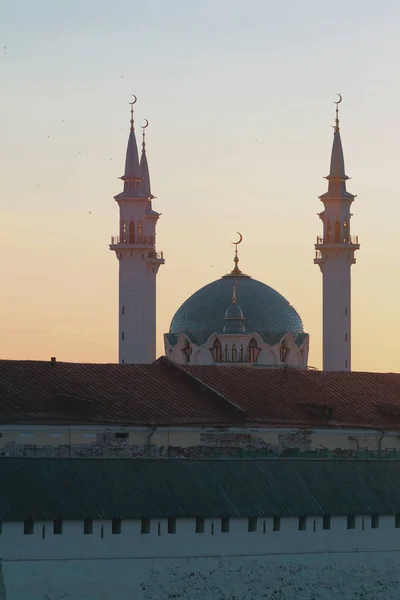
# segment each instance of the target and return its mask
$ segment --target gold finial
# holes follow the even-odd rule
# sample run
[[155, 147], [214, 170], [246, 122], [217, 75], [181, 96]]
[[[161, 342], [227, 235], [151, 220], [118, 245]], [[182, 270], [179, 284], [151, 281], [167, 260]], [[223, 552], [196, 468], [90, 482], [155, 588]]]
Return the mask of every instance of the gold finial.
[[236, 281], [233, 286], [233, 287], [232, 304], [236, 304], [237, 299], [236, 298], [236, 287], [238, 282]]
[[340, 128], [339, 127], [339, 109], [338, 105], [342, 102], [342, 95], [338, 93], [339, 99], [338, 101], [334, 101], [334, 102], [336, 105], [336, 115], [334, 129], [335, 132], [338, 132]]
[[131, 107], [130, 111], [131, 115], [130, 124], [130, 130], [133, 131], [134, 131], [134, 111], [133, 107], [134, 105], [137, 101], [137, 97], [133, 94], [132, 95], [135, 101], [129, 102], [129, 103]]
[[145, 152], [146, 152], [145, 147], [145, 129], [148, 127], [149, 123], [149, 122], [146, 118], [145, 121], [146, 122], [145, 126], [141, 126], [142, 130], [143, 130], [142, 135], [142, 151]]
[[239, 268], [238, 265], [239, 261], [238, 254], [237, 246], [241, 243], [243, 238], [241, 233], [237, 232], [239, 236], [239, 240], [236, 242], [231, 242], [235, 247], [235, 255], [234, 260], [235, 266], [233, 270], [231, 272], [232, 275], [239, 275], [242, 273]]

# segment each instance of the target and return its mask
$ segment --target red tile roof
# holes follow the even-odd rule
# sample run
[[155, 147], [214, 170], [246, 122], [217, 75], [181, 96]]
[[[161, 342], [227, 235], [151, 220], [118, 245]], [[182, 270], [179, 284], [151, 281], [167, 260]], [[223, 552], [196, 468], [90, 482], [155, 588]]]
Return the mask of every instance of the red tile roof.
[[133, 365], [56, 363], [33, 361], [0, 361], [0, 423], [94, 423], [133, 425], [258, 425], [268, 426], [373, 428], [400, 430], [400, 374], [387, 373], [329, 372], [236, 367], [196, 366], [180, 367], [163, 358], [151, 365]]

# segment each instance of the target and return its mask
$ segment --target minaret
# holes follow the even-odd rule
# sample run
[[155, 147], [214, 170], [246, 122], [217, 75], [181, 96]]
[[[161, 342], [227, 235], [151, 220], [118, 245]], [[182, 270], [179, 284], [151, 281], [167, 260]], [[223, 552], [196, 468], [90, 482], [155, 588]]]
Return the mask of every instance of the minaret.
[[323, 236], [317, 236], [315, 264], [319, 264], [323, 277], [323, 371], [351, 371], [351, 266], [356, 262], [354, 254], [359, 249], [358, 236], [350, 236], [351, 205], [356, 196], [346, 191], [346, 182], [349, 178], [345, 173], [343, 150], [340, 136], [338, 104], [343, 100], [340, 94], [336, 103], [336, 116], [334, 128], [334, 136], [331, 156], [330, 173], [326, 178], [328, 182], [328, 191], [320, 197], [325, 209], [319, 216], [323, 223]]
[[144, 131], [148, 124], [147, 119], [143, 131], [142, 161], [139, 165], [138, 152], [135, 133], [133, 106], [136, 102], [136, 96], [131, 105], [130, 131], [126, 155], [125, 172], [121, 178], [124, 183], [124, 190], [114, 198], [118, 202], [120, 219], [119, 235], [111, 238], [110, 250], [115, 251], [119, 264], [119, 363], [124, 364], [146, 364], [154, 362], [156, 358], [156, 277], [159, 267], [164, 261], [162, 253], [157, 253], [155, 239], [157, 221], [160, 215], [152, 209], [149, 173], [146, 156]]

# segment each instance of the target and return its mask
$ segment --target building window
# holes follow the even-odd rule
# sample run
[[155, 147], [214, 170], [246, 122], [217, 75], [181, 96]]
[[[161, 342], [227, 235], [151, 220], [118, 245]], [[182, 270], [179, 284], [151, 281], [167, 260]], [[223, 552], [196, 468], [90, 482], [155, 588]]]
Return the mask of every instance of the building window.
[[213, 349], [212, 351], [215, 362], [222, 362], [222, 352], [221, 341], [220, 343], [219, 339], [216, 339], [213, 345]]
[[329, 530], [331, 527], [331, 517], [328, 515], [324, 515], [323, 518], [323, 529], [325, 530]]
[[349, 334], [345, 333], [345, 342], [349, 341], [348, 340], [348, 335]]
[[379, 528], [379, 515], [375, 514], [373, 515], [371, 515], [371, 527], [372, 529], [376, 529]]
[[132, 244], [135, 242], [135, 228], [133, 220], [131, 220], [129, 224], [129, 243]]
[[355, 529], [355, 523], [356, 525], [355, 516], [353, 515], [348, 515], [347, 518], [347, 529]]
[[237, 349], [236, 344], [233, 344], [232, 347], [232, 362], [237, 362]]
[[124, 341], [124, 332], [122, 332], [122, 341]]
[[224, 533], [228, 533], [230, 528], [230, 520], [228, 517], [225, 517], [221, 518], [221, 532]]
[[240, 344], [239, 355], [239, 362], [243, 363], [244, 355], [243, 346], [244, 345]]
[[121, 534], [121, 519], [119, 518], [113, 518], [112, 521], [112, 534]]
[[53, 534], [56, 535], [62, 534], [62, 519], [60, 518], [58, 518], [53, 520]]
[[186, 340], [184, 348], [182, 349], [182, 353], [183, 352], [186, 364], [190, 363], [191, 362], [192, 348], [190, 343], [189, 340]]
[[255, 339], [254, 338], [249, 342], [248, 349], [248, 362], [252, 363], [256, 362], [258, 354], [258, 349], [257, 344]]
[[251, 532], [256, 532], [257, 530], [257, 517], [249, 517], [248, 520], [248, 531]]
[[289, 353], [289, 348], [287, 348], [284, 341], [283, 341], [280, 347], [280, 359], [281, 363], [286, 363], [286, 360]]
[[141, 521], [141, 534], [149, 534], [150, 532], [150, 519], [146, 518], [142, 518]]
[[84, 519], [84, 534], [87, 535], [91, 535], [93, 532], [93, 521], [91, 518], [88, 518]]
[[139, 221], [138, 226], [138, 239], [139, 243], [142, 243], [143, 239], [142, 230], [142, 223], [143, 222]]
[[395, 528], [400, 528], [400, 514], [396, 514], [395, 517]]
[[195, 532], [198, 533], [204, 533], [205, 529], [205, 521], [204, 517], [196, 517], [196, 521]]
[[33, 535], [34, 533], [34, 521], [31, 519], [26, 519], [24, 522], [24, 535]]
[[122, 359], [121, 363], [122, 361], [122, 364], [126, 364], [124, 362], [124, 359]]
[[122, 315], [124, 315], [124, 305], [123, 307], [122, 305], [121, 310]]
[[263, 532], [265, 535], [266, 531], [266, 523], [264, 519], [263, 524]]
[[228, 344], [225, 345], [224, 361], [227, 363], [229, 362], [229, 353]]
[[45, 525], [43, 523], [42, 528], [42, 539], [45, 539], [46, 531]]
[[298, 528], [301, 532], [302, 531], [306, 530], [307, 524], [307, 519], [305, 516], [301, 516], [299, 517]]
[[176, 518], [174, 517], [169, 517], [168, 520], [168, 533], [171, 534], [175, 534], [176, 532]]
[[346, 358], [345, 363], [345, 368], [349, 367], [348, 366], [348, 362]]
[[281, 521], [279, 516], [274, 516], [273, 519], [273, 531], [280, 531], [281, 527]]
[[344, 311], [345, 316], [349, 315], [348, 314], [348, 308], [346, 305]]

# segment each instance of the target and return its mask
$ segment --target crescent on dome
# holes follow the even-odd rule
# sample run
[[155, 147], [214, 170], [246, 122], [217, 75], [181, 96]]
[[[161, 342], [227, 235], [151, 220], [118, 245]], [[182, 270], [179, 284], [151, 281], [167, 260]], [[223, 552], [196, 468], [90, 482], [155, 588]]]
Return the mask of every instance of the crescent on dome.
[[339, 96], [339, 100], [338, 101], [334, 101], [335, 104], [337, 105], [341, 103], [343, 98], [342, 99], [342, 95], [338, 93], [337, 95]]
[[143, 129], [144, 129], [148, 127], [149, 123], [150, 122], [146, 119], [144, 119], [145, 121], [145, 125], [140, 127], [142, 128]]
[[243, 237], [241, 233], [239, 232], [237, 232], [239, 236], [239, 240], [236, 242], [231, 242], [232, 244], [236, 246], [242, 242]]

